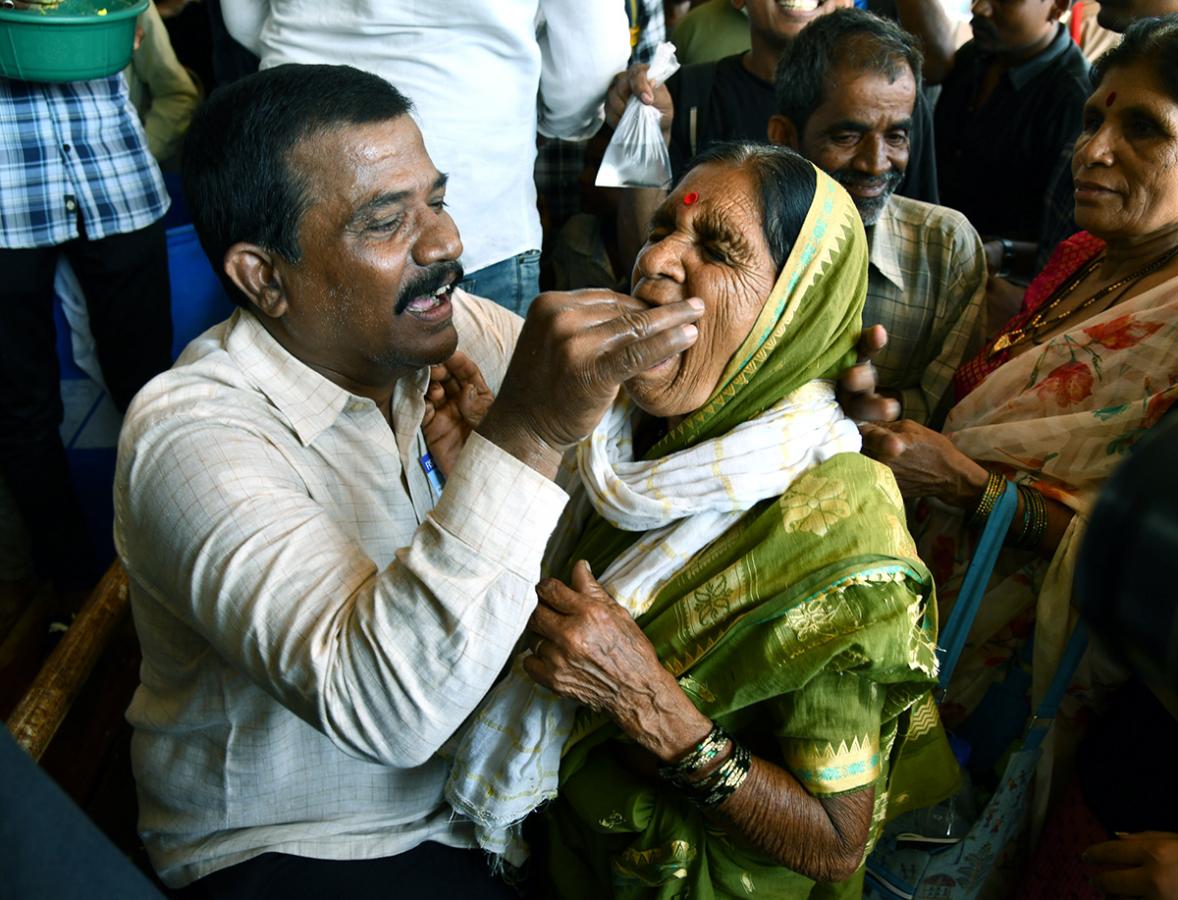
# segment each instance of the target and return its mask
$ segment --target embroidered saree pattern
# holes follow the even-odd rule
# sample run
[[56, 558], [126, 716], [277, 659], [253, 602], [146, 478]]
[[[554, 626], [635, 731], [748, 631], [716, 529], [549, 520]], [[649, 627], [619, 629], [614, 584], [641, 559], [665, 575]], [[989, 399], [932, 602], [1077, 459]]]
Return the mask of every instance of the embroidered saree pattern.
[[[670, 575], [638, 620], [665, 665], [700, 709], [764, 755], [794, 772], [815, 795], [873, 787], [876, 791], [877, 824], [884, 818], [891, 767], [911, 709], [935, 681], [936, 616], [930, 575], [915, 554], [894, 480], [887, 469], [856, 453], [841, 453], [807, 467], [779, 496], [760, 501]], [[730, 896], [817, 897], [854, 896], [860, 876], [840, 885], [819, 885], [766, 859], [707, 821], [677, 790], [633, 771], [624, 760], [627, 742], [604, 716], [581, 709], [564, 749], [559, 797], [545, 810], [549, 831], [549, 872], [561, 897], [708, 897]], [[685, 419], [651, 450], [648, 459], [659, 459], [731, 432], [817, 378], [831, 378], [853, 358], [865, 285], [866, 247], [860, 223], [845, 192], [819, 173], [817, 193], [801, 235], [763, 312], [708, 403]], [[641, 539], [596, 514], [567, 559], [586, 558], [599, 573]]]
[[[1071, 508], [1077, 513], [1051, 561], [1009, 548], [1001, 555], [944, 707], [946, 717], [960, 717], [972, 710], [1035, 622], [1032, 701], [1037, 702], [1056, 666], [1074, 619], [1070, 611], [1071, 575], [1087, 515], [1100, 487], [1134, 444], [1178, 400], [1178, 281], [1178, 277], [1115, 306], [998, 367], [951, 412], [944, 430], [967, 456]], [[914, 527], [922, 554], [936, 577], [943, 607], [954, 599], [973, 546], [960, 515], [928, 503], [919, 509]], [[1076, 266], [1087, 260], [1079, 253]]]

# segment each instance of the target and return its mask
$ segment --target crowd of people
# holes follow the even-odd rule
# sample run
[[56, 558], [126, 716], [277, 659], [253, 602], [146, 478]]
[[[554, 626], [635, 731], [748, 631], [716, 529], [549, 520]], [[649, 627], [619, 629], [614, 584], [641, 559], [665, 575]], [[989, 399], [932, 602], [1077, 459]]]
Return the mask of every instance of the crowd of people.
[[[87, 586], [103, 564], [87, 545], [62, 446], [52, 303], [56, 267], [69, 263], [85, 294], [103, 377], [124, 417], [113, 484], [115, 549], [127, 574], [142, 663], [129, 718], [141, 834], [157, 878], [179, 898], [430, 896], [599, 898], [900, 896], [872, 874], [899, 842], [951, 849], [976, 821], [1062, 668], [1068, 684], [1010, 844], [931, 896], [1178, 898], [1177, 685], [1156, 684], [1107, 627], [1068, 668], [1083, 614], [1073, 590], [1089, 517], [1105, 484], [1178, 401], [1178, 1], [973, 0], [966, 35], [946, 4], [929, 0], [592, 0], [441, 0], [433, 4], [210, 1], [216, 90], [178, 64], [153, 6], [154, 49], [125, 76], [51, 85], [0, 78], [0, 475], [29, 539], [31, 570], [68, 592]], [[236, 311], [172, 360], [161, 164], [182, 180], [183, 204]], [[643, 106], [672, 173], [668, 182], [594, 187], [598, 167], [626, 109]], [[663, 82], [650, 76], [655, 50], [669, 38], [683, 66]], [[966, 636], [960, 654], [943, 652], [949, 622]]]

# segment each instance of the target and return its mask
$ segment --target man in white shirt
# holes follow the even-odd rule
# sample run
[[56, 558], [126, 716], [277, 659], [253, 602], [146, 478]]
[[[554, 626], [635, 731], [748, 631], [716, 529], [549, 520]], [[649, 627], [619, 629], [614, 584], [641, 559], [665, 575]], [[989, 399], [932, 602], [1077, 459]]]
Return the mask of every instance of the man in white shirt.
[[[567, 497], [552, 483], [562, 451], [591, 430], [625, 379], [692, 344], [701, 304], [688, 302], [653, 310], [607, 291], [542, 296], [522, 332], [517, 317], [458, 289], [462, 243], [445, 206], [446, 182], [426, 153], [406, 99], [381, 78], [344, 66], [283, 66], [248, 77], [216, 93], [198, 114], [185, 145], [185, 188], [203, 246], [242, 310], [191, 343], [173, 369], [147, 384], [128, 412], [120, 442], [115, 492], [117, 545], [131, 582], [132, 607], [143, 652], [141, 684], [129, 709], [143, 840], [164, 883], [212, 897], [361, 896], [396, 885], [397, 896], [496, 896], [502, 885], [489, 878], [480, 851], [448, 849], [473, 847], [470, 824], [454, 819], [442, 798], [446, 765], [436, 754], [489, 688], [508, 658], [534, 606], [541, 554]], [[479, 367], [498, 397], [452, 466], [439, 499], [420, 426], [430, 367], [457, 351]]]
[[538, 291], [539, 254], [542, 238], [533, 173], [537, 135], [575, 140], [592, 137], [602, 123], [602, 103], [612, 74], [625, 66], [631, 47], [625, 4], [616, 0], [433, 0], [423, 3], [394, 0], [342, 0], [328, 4], [315, 0], [222, 0], [222, 10], [231, 35], [259, 56], [263, 68], [285, 63], [347, 63], [387, 78], [414, 102], [428, 151], [441, 170], [451, 175], [448, 196], [454, 218], [465, 238], [462, 262], [468, 274], [466, 288], [522, 315]]

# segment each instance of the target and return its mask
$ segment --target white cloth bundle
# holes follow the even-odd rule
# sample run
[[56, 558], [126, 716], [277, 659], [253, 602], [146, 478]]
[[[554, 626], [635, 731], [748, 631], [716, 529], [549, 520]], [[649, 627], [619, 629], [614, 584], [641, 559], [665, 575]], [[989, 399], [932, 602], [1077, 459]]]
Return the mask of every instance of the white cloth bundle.
[[[654, 461], [631, 461], [634, 406], [623, 396], [576, 452], [580, 480], [594, 508], [606, 521], [623, 530], [646, 532], [643, 536], [597, 577], [606, 590], [635, 617], [641, 615], [670, 578], [760, 500], [781, 495], [803, 472], [839, 453], [859, 451], [860, 434], [836, 403], [833, 385], [823, 380], [808, 383], [757, 417], [723, 435]], [[522, 671], [522, 653], [505, 679], [491, 691], [456, 739], [455, 759], [445, 794], [454, 809], [474, 821], [480, 846], [518, 866], [528, 853], [519, 835], [519, 824], [533, 809], [555, 796], [562, 748], [574, 721], [577, 703], [559, 698], [535, 683]]]

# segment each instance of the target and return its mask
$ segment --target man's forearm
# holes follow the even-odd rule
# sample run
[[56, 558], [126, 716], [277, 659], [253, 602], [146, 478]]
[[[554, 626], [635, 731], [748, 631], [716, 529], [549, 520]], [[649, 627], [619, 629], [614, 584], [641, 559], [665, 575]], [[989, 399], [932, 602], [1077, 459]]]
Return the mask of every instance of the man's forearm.
[[651, 219], [655, 211], [667, 196], [667, 191], [660, 188], [629, 188], [623, 190], [618, 206], [617, 222], [619, 261], [623, 271], [618, 274], [628, 279], [639, 252], [647, 239]]
[[263, 53], [260, 37], [263, 26], [270, 12], [268, 0], [221, 0], [221, 13], [226, 29], [232, 38], [255, 55], [261, 57]]
[[956, 52], [953, 25], [939, 0], [896, 0], [897, 11], [902, 25], [921, 39], [925, 59], [924, 70], [926, 83], [939, 84], [946, 78], [953, 66]]

